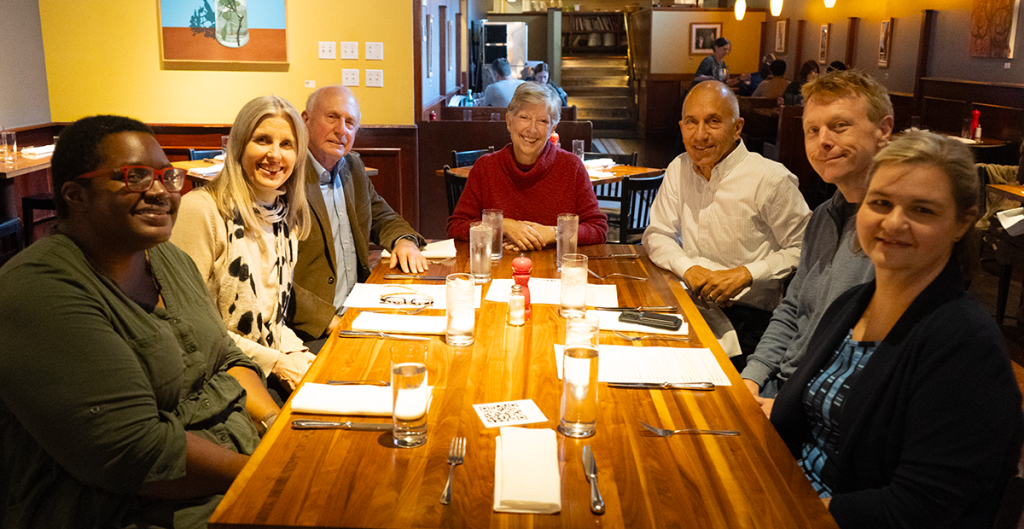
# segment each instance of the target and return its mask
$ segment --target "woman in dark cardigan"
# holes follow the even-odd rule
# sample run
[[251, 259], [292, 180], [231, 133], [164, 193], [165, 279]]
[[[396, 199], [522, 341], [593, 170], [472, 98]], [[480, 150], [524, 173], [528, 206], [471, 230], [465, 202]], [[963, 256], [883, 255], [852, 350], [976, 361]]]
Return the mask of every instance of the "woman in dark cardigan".
[[978, 183], [970, 152], [960, 143], [928, 133], [908, 133], [877, 154], [869, 186], [857, 218], [858, 240], [876, 268], [876, 281], [856, 287], [839, 297], [823, 316], [804, 362], [778, 395], [771, 419], [841, 527], [991, 527], [1004, 489], [1020, 458], [1024, 429], [1021, 400], [1000, 330], [982, 308], [964, 292], [958, 249], [974, 243], [967, 236], [977, 216]]

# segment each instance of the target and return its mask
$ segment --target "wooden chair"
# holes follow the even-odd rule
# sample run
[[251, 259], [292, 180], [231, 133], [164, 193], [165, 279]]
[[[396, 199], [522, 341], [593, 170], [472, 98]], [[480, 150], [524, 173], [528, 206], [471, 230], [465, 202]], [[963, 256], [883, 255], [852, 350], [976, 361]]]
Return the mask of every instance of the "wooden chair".
[[21, 236], [21, 220], [16, 218], [8, 218], [0, 221], [0, 265], [2, 265], [19, 252], [23, 247]]
[[462, 167], [474, 165], [475, 161], [485, 154], [494, 153], [494, 146], [490, 146], [486, 149], [463, 151], [458, 151], [452, 150], [452, 167]]
[[24, 246], [26, 247], [34, 241], [35, 210], [47, 210], [54, 211], [56, 210], [53, 192], [45, 192], [26, 196], [22, 198], [22, 219], [24, 238]]
[[450, 171], [450, 167], [445, 164], [444, 169], [445, 189], [449, 216], [452, 215], [468, 179], [456, 175]]
[[[984, 244], [993, 247], [998, 268], [998, 280], [996, 310], [995, 316], [997, 323], [1001, 325], [1005, 317], [1006, 308], [1014, 263], [1024, 259], [1024, 236], [1012, 236], [1003, 229], [996, 218], [992, 217], [987, 231], [982, 232], [982, 240]], [[978, 163], [977, 168], [979, 183], [979, 209], [985, 212], [987, 204], [987, 185], [990, 180], [986, 166]]]
[[223, 154], [223, 150], [218, 149], [212, 150], [189, 149], [189, 160], [192, 161], [213, 158], [216, 156]]
[[665, 175], [660, 175], [655, 177], [641, 178], [625, 178], [622, 182], [622, 191], [620, 199], [620, 213], [618, 222], [619, 232], [618, 241], [608, 241], [622, 244], [639, 242], [639, 237], [650, 223], [651, 207]]
[[[584, 152], [584, 160], [588, 160], [604, 158], [608, 158], [618, 165], [625, 165], [636, 166], [638, 158], [638, 152], [635, 151], [630, 154], [616, 154], [589, 152]], [[593, 187], [598, 200], [609, 200], [618, 201], [621, 197], [621, 188], [620, 183], [610, 183]]]

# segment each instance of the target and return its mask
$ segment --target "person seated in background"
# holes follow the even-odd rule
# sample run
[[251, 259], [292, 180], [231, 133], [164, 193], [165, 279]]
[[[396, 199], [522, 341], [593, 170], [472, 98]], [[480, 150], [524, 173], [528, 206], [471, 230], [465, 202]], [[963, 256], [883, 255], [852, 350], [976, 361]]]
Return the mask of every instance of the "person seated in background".
[[841, 527], [992, 527], [1002, 494], [1020, 459], [1024, 431], [1021, 398], [1001, 331], [984, 309], [965, 292], [961, 258], [977, 240], [969, 235], [978, 214], [978, 180], [970, 150], [957, 141], [926, 132], [910, 132], [893, 141], [876, 156], [867, 191], [856, 218], [858, 245], [875, 266], [875, 280], [848, 290], [831, 304], [816, 329], [806, 358], [778, 395], [770, 419]]
[[741, 83], [738, 87], [738, 95], [748, 97], [750, 97], [757, 88], [761, 82], [768, 79], [771, 75], [770, 68], [771, 63], [776, 59], [774, 55], [770, 53], [762, 57], [758, 71], [751, 74], [748, 81]]
[[514, 79], [511, 74], [511, 67], [506, 58], [499, 57], [492, 63], [491, 68], [492, 75], [494, 76], [495, 82], [487, 86], [484, 91], [484, 106], [507, 107], [518, 86], [525, 82], [518, 79]]
[[845, 71], [849, 68], [841, 61], [836, 60], [830, 63], [825, 72], [828, 73], [835, 71]]
[[787, 87], [782, 95], [784, 105], [789, 106], [799, 106], [804, 104], [804, 100], [800, 89], [806, 84], [811, 81], [818, 78], [819, 74], [819, 67], [816, 61], [812, 60], [808, 60], [801, 67], [798, 77]]
[[302, 178], [308, 137], [298, 112], [285, 100], [271, 95], [252, 99], [241, 109], [233, 124], [222, 172], [210, 183], [183, 196], [171, 241], [192, 257], [234, 341], [271, 379], [271, 386], [286, 398], [296, 387], [315, 357], [285, 323], [285, 316], [291, 294], [298, 240], [308, 234], [311, 221]]
[[63, 131], [52, 159], [51, 181], [58, 218], [54, 233], [20, 252], [0, 270], [0, 452], [1, 528], [159, 527], [206, 527], [207, 520], [258, 444], [262, 430], [273, 422], [279, 410], [264, 387], [262, 370], [233, 343], [190, 257], [169, 242], [186, 172], [172, 167], [148, 125], [120, 116], [93, 116], [76, 121]]
[[481, 219], [483, 210], [494, 208], [503, 210], [503, 236], [506, 249], [520, 251], [541, 249], [556, 242], [557, 216], [562, 213], [578, 214], [578, 245], [605, 243], [607, 230], [607, 216], [601, 212], [587, 171], [580, 159], [548, 140], [559, 121], [560, 106], [555, 94], [544, 86], [534, 83], [525, 83], [517, 89], [506, 114], [506, 123], [512, 142], [499, 151], [482, 157], [474, 163], [461, 197], [447, 225], [447, 236], [468, 242], [470, 223]]
[[644, 232], [642, 242], [654, 264], [673, 272], [685, 282], [699, 309], [738, 369], [742, 369], [745, 356], [753, 352], [783, 294], [783, 281], [796, 267], [801, 252], [801, 240], [810, 212], [797, 186], [797, 178], [782, 165], [748, 151], [740, 138], [743, 123], [736, 98], [725, 84], [713, 81], [696, 86], [684, 102], [680, 126], [687, 150], [668, 166], [663, 183], [651, 208], [650, 224]]
[[554, 90], [558, 96], [561, 102], [561, 106], [566, 106], [568, 105], [566, 92], [560, 87], [551, 82], [550, 75], [550, 68], [547, 64], [542, 62], [537, 65], [534, 69], [534, 74], [533, 81]]
[[327, 86], [319, 89], [309, 96], [302, 117], [309, 134], [309, 144], [304, 176], [305, 192], [312, 218], [309, 236], [299, 242], [298, 258], [295, 266], [294, 293], [288, 315], [290, 325], [312, 350], [318, 350], [338, 323], [347, 297], [353, 286], [369, 277], [369, 243], [373, 242], [391, 251], [389, 266], [407, 273], [423, 273], [429, 265], [419, 248], [425, 244], [424, 239], [378, 195], [358, 154], [351, 151], [361, 118], [358, 101], [346, 86]]
[[784, 60], [778, 59], [771, 63], [770, 67], [771, 75], [768, 79], [761, 83], [751, 97], [762, 97], [775, 99], [781, 97], [786, 90], [790, 83], [784, 76], [787, 68], [787, 64]]

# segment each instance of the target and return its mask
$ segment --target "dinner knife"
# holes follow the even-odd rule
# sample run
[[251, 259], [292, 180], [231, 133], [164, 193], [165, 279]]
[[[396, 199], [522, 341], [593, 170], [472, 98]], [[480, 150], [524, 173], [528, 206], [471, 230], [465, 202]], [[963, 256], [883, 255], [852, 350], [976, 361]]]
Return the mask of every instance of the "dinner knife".
[[603, 311], [624, 311], [669, 312], [674, 313], [678, 308], [674, 306], [640, 306], [638, 307], [595, 307], [594, 310]]
[[419, 280], [442, 281], [446, 280], [447, 276], [433, 276], [427, 275], [405, 274], [385, 274], [384, 279], [389, 280], [402, 280], [415, 279]]
[[596, 256], [588, 256], [588, 260], [603, 259], [635, 259], [640, 257], [640, 255], [631, 253], [629, 254], [615, 254]]
[[714, 383], [708, 382], [679, 382], [675, 383], [671, 382], [655, 383], [646, 382], [642, 383], [620, 382], [610, 382], [607, 386], [612, 387], [634, 389], [683, 389], [701, 391], [713, 391], [715, 387]]
[[389, 431], [393, 429], [392, 423], [367, 423], [347, 421], [330, 421], [308, 420], [294, 420], [292, 423], [292, 429], [330, 429], [334, 428], [359, 431]]
[[598, 478], [596, 466], [596, 461], [590, 444], [583, 447], [583, 453], [582, 457], [585, 473], [590, 484], [591, 504], [591, 509], [594, 514], [603, 514], [605, 511], [605, 505], [600, 493], [597, 482]]
[[415, 341], [430, 341], [430, 338], [418, 336], [367, 331], [342, 330], [338, 332], [339, 337], [363, 337], [387, 339]]

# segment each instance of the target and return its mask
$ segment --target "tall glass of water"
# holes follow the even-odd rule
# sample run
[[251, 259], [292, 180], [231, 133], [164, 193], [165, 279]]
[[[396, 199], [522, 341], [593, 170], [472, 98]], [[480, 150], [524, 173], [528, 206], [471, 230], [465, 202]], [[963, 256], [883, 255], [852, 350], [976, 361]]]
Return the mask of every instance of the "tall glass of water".
[[569, 254], [576, 253], [578, 240], [578, 215], [571, 213], [562, 213], [557, 216], [556, 237], [557, 250], [556, 255], [556, 267], [561, 270], [562, 259], [564, 255]]
[[587, 256], [580, 254], [573, 253], [564, 255], [562, 259], [561, 284], [561, 297], [559, 315], [568, 318], [585, 315], [587, 291], [587, 260]]
[[16, 134], [14, 130], [7, 130], [1, 133], [5, 135], [6, 141], [5, 162], [16, 162], [17, 151]]
[[598, 318], [593, 315], [568, 318], [566, 325], [566, 337], [563, 358], [563, 382], [561, 399], [559, 432], [569, 437], [580, 438], [593, 436], [595, 432], [598, 413], [598, 377], [599, 329]]
[[427, 439], [427, 411], [430, 398], [426, 364], [427, 346], [421, 342], [404, 342], [391, 347], [391, 380], [393, 403], [393, 442], [396, 447], [411, 448], [423, 445]]
[[487, 224], [492, 228], [491, 260], [501, 260], [503, 252], [503, 228], [502, 224], [503, 220], [503, 211], [500, 209], [483, 209], [482, 221]]
[[573, 142], [573, 154], [577, 157], [583, 162], [585, 154], [585, 141], [581, 139], [574, 139]]
[[470, 262], [471, 272], [474, 277], [477, 284], [483, 284], [491, 280], [490, 275], [493, 231], [491, 227], [482, 221], [471, 222], [470, 233]]
[[473, 344], [474, 340], [475, 316], [475, 282], [471, 274], [459, 273], [448, 275], [446, 279], [446, 307], [447, 319], [446, 342], [452, 346], [467, 346]]

